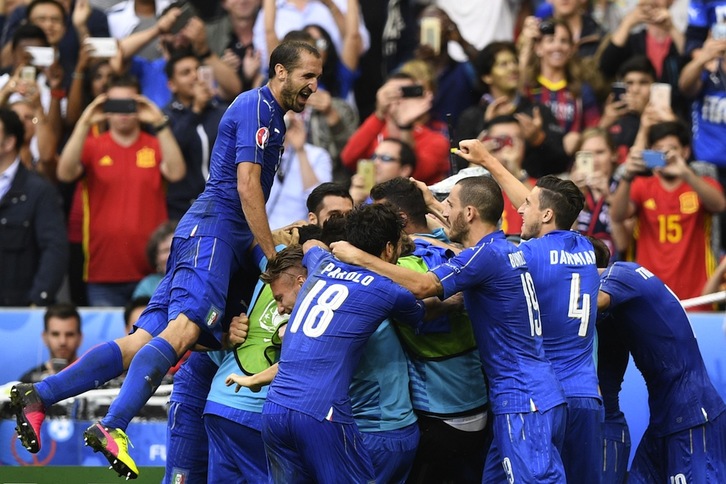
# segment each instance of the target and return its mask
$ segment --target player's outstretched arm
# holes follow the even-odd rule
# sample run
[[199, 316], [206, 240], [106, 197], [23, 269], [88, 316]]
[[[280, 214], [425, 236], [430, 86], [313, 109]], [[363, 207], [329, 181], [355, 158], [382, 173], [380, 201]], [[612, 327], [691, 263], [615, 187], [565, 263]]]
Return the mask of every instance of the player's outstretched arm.
[[225, 381], [226, 386], [230, 386], [236, 384], [235, 392], [239, 392], [242, 387], [246, 387], [255, 392], [259, 392], [262, 388], [262, 387], [270, 384], [278, 372], [278, 363], [275, 363], [270, 367], [257, 374], [249, 376], [244, 376], [233, 373], [228, 376]]
[[481, 166], [488, 170], [492, 176], [502, 188], [515, 207], [519, 207], [524, 203], [526, 198], [530, 191], [528, 187], [519, 180], [503, 165], [494, 156], [490, 154], [479, 140], [475, 139], [461, 141], [455, 154], [470, 162]]
[[365, 252], [346, 242], [342, 241], [331, 243], [331, 250], [334, 256], [344, 262], [365, 267], [394, 281], [408, 290], [420, 299], [443, 294], [443, 288], [435, 274], [429, 272], [424, 274], [402, 267], [397, 266]]
[[260, 180], [261, 170], [261, 165], [250, 162], [240, 162], [237, 166], [237, 187], [242, 209], [249, 226], [258, 244], [267, 258], [272, 259], [276, 253], [275, 247], [267, 216], [265, 209], [265, 200]]

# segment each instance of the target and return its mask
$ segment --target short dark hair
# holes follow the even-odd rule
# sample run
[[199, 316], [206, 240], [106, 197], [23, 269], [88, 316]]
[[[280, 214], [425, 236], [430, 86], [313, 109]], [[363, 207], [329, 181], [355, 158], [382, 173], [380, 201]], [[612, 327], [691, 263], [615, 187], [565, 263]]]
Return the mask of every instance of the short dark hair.
[[396, 246], [400, 239], [403, 226], [403, 220], [396, 210], [390, 204], [370, 204], [359, 206], [347, 214], [346, 221], [346, 240], [354, 246], [379, 258], [389, 242]]
[[691, 146], [691, 139], [690, 132], [686, 125], [680, 121], [669, 121], [665, 122], [657, 123], [651, 126], [648, 132], [647, 140], [648, 146], [650, 146], [662, 139], [668, 136], [675, 136], [683, 147]]
[[321, 240], [322, 228], [315, 224], [307, 224], [298, 228], [298, 244], [302, 245], [309, 240]]
[[592, 244], [594, 249], [596, 262], [596, 266], [599, 268], [606, 268], [609, 264], [610, 259], [611, 255], [608, 247], [602, 240], [592, 236], [587, 236], [587, 238]]
[[124, 307], [124, 322], [127, 326], [129, 324], [129, 320], [133, 311], [141, 307], [145, 308], [150, 303], [150, 297], [146, 296], [140, 296], [130, 300]]
[[629, 58], [621, 65], [617, 72], [617, 77], [622, 80], [628, 73], [637, 72], [645, 74], [651, 77], [654, 82], [657, 78], [655, 69], [649, 59], [644, 55], [637, 55]]
[[384, 199], [398, 210], [402, 212], [415, 224], [424, 226], [427, 224], [426, 215], [428, 211], [424, 199], [423, 194], [416, 184], [409, 179], [401, 177], [397, 177], [376, 185], [371, 189], [370, 196], [375, 201], [379, 201]]
[[498, 115], [493, 118], [486, 123], [486, 129], [488, 130], [492, 127], [496, 125], [503, 124], [519, 124], [518, 120], [512, 115]]
[[49, 320], [52, 318], [67, 319], [74, 318], [77, 323], [77, 330], [80, 335], [81, 331], [81, 317], [75, 305], [68, 303], [57, 303], [47, 307], [43, 318], [44, 322], [44, 331], [47, 332]]
[[474, 61], [474, 67], [479, 77], [487, 76], [490, 75], [494, 65], [495, 65], [497, 56], [503, 51], [510, 52], [514, 55], [515, 59], [518, 58], [517, 50], [514, 43], [507, 41], [495, 41], [484, 47], [478, 54]]
[[159, 225], [152, 233], [147, 241], [146, 252], [147, 260], [152, 268], [156, 270], [156, 260], [158, 253], [158, 246], [168, 236], [173, 234], [178, 224], [177, 220], [169, 220]]
[[319, 59], [321, 58], [319, 51], [309, 43], [301, 41], [282, 41], [272, 52], [270, 56], [269, 69], [269, 78], [272, 79], [275, 74], [275, 66], [278, 64], [282, 65], [287, 71], [292, 71], [300, 65], [301, 52], [305, 51]]
[[175, 50], [171, 55], [164, 68], [165, 74], [167, 79], [171, 80], [174, 76], [176, 64], [184, 59], [191, 58], [198, 60], [197, 56], [191, 50], [187, 49], [182, 49], [180, 50]]
[[41, 28], [36, 25], [28, 23], [23, 23], [16, 29], [12, 37], [11, 46], [13, 51], [22, 40], [40, 40], [45, 46], [49, 46], [46, 34]]
[[577, 186], [570, 180], [563, 180], [553, 175], [547, 175], [537, 180], [536, 186], [540, 188], [540, 194], [539, 199], [540, 209], [552, 209], [555, 215], [555, 225], [558, 230], [569, 230], [584, 207], [585, 201], [584, 196]]
[[300, 271], [306, 271], [302, 264], [303, 252], [301, 245], [291, 245], [279, 251], [273, 259], [268, 262], [267, 269], [259, 277], [264, 283], [269, 284], [278, 279], [280, 275], [290, 269], [294, 268]]
[[26, 15], [26, 19], [30, 20], [31, 15], [36, 6], [44, 4], [49, 4], [57, 6], [60, 10], [64, 17], [64, 21], [67, 13], [64, 6], [60, 2], [56, 0], [33, 0], [27, 5]]
[[461, 188], [459, 195], [462, 206], [472, 206], [477, 209], [481, 220], [493, 225], [497, 225], [504, 209], [504, 201], [501, 189], [495, 180], [489, 176], [483, 175], [482, 176], [470, 177], [459, 180], [457, 183]]
[[311, 45], [315, 45], [315, 40], [310, 33], [304, 30], [292, 30], [287, 33], [283, 38], [283, 42], [286, 41], [298, 41], [310, 43]]
[[140, 93], [140, 86], [139, 82], [137, 78], [131, 74], [115, 74], [110, 77], [107, 88], [107, 91], [112, 88], [117, 87], [127, 87], [136, 89], [137, 92]]
[[323, 223], [320, 241], [329, 246], [334, 242], [346, 240], [346, 222], [347, 214], [334, 214]]
[[411, 166], [412, 170], [416, 170], [416, 161], [417, 163], [416, 155], [410, 145], [401, 139], [388, 137], [389, 138], [385, 138], [380, 142], [392, 142], [396, 144], [400, 147], [400, 162], [401, 166]]
[[15, 137], [15, 150], [19, 151], [23, 144], [25, 139], [25, 129], [23, 123], [18, 116], [12, 109], [6, 108], [0, 108], [0, 120], [5, 137]]
[[307, 211], [317, 215], [323, 208], [324, 199], [329, 196], [333, 196], [353, 200], [349, 192], [343, 184], [335, 182], [324, 182], [314, 188], [308, 196], [306, 201]]

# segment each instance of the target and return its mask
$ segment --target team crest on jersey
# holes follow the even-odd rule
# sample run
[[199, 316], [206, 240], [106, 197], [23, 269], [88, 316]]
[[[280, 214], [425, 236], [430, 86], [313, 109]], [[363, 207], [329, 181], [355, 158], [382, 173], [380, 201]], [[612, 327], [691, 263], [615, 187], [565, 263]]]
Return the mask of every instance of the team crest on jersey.
[[262, 127], [257, 130], [255, 137], [255, 141], [258, 148], [263, 149], [267, 146], [267, 143], [269, 139], [269, 129], [266, 127]]
[[221, 311], [215, 307], [213, 306], [212, 306], [207, 314], [207, 315], [205, 319], [205, 324], [209, 327], [213, 327], [216, 323], [218, 320], [221, 313]]
[[689, 192], [679, 195], [680, 210], [682, 214], [692, 214], [698, 211], [699, 204], [698, 195], [694, 192]]
[[155, 150], [151, 148], [145, 147], [137, 151], [136, 156], [136, 166], [140, 168], [152, 168], [156, 166]]
[[186, 484], [187, 482], [189, 471], [186, 469], [175, 468], [174, 467], [172, 471], [172, 475], [171, 482], [174, 484]]
[[113, 161], [111, 157], [107, 155], [104, 155], [99, 161], [99, 166], [109, 166], [113, 165]]

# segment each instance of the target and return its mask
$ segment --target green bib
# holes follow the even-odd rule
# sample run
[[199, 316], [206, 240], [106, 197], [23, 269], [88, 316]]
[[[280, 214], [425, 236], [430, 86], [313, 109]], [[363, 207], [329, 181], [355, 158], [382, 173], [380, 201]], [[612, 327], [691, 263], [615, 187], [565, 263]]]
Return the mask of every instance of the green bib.
[[[399, 324], [395, 325], [401, 340], [407, 351], [419, 358], [426, 360], [444, 360], [470, 352], [476, 348], [476, 344], [468, 315], [463, 310], [449, 315], [449, 320], [451, 327], [450, 332], [436, 333], [426, 333], [416, 334], [414, 328], [405, 324]], [[397, 265], [425, 274], [429, 269], [422, 258], [415, 256], [400, 257]]]
[[279, 360], [281, 343], [278, 333], [280, 326], [288, 321], [289, 315], [279, 315], [277, 308], [277, 304], [274, 299], [269, 285], [265, 285], [253, 307], [252, 312], [248, 314], [249, 324], [248, 335], [246, 341], [235, 349], [235, 358], [241, 371], [248, 375], [256, 374], [266, 369]]

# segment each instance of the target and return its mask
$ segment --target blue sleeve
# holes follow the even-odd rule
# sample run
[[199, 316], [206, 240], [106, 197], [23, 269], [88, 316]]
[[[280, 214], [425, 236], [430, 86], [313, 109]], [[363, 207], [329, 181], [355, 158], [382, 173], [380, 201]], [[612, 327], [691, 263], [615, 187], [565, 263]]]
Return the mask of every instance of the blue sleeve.
[[236, 150], [236, 163], [245, 162], [251, 162], [262, 165], [264, 160], [263, 153], [270, 136], [271, 113], [262, 99], [259, 91], [257, 96], [245, 97], [238, 97], [236, 103], [230, 108], [235, 110], [234, 118], [237, 124], [235, 144]]
[[632, 272], [616, 264], [614, 264], [605, 272], [601, 278], [600, 290], [610, 295], [611, 299], [609, 310], [615, 309], [619, 305], [627, 302], [638, 295], [637, 289], [631, 280]]
[[416, 299], [412, 293], [392, 282], [392, 287], [396, 288], [397, 292], [396, 299], [391, 314], [392, 318], [399, 322], [413, 326], [419, 326], [425, 314], [425, 309], [422, 301]]
[[482, 252], [484, 247], [477, 246], [465, 250], [445, 263], [438, 266], [430, 271], [439, 278], [444, 290], [442, 299], [445, 299], [459, 292], [482, 283], [488, 275], [488, 270], [485, 264], [480, 263], [483, 258]]
[[324, 257], [332, 257], [332, 254], [325, 250], [320, 247], [314, 246], [305, 253], [304, 257], [302, 262], [303, 266], [307, 268], [309, 273], [316, 267]]

